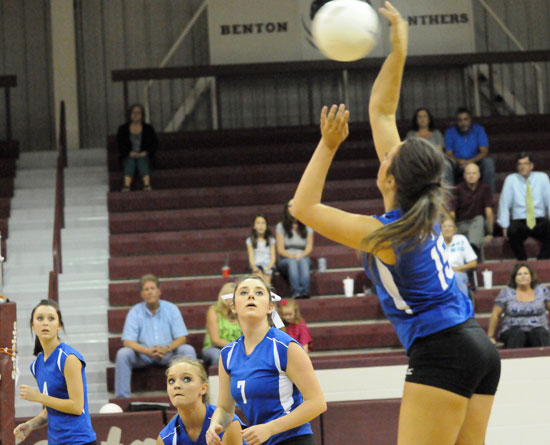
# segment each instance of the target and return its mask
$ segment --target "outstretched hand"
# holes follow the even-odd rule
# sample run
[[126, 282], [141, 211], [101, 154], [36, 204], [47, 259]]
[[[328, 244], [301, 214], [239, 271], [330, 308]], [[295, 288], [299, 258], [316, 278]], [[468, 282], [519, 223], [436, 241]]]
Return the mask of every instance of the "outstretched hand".
[[321, 112], [321, 127], [322, 139], [327, 147], [332, 151], [336, 151], [339, 146], [347, 137], [349, 133], [348, 124], [349, 114], [349, 110], [346, 110], [345, 105], [343, 103], [338, 107], [333, 104], [327, 114], [328, 107], [324, 106]]
[[386, 1], [383, 8], [379, 8], [379, 12], [388, 19], [391, 25], [391, 32], [390, 37], [394, 53], [397, 52], [404, 54], [407, 52], [408, 36], [408, 25], [399, 12], [389, 1]]

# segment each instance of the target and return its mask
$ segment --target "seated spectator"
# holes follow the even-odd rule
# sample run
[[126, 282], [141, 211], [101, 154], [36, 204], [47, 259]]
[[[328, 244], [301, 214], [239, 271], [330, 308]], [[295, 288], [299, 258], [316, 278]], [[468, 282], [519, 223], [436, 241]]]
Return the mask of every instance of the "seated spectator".
[[469, 281], [467, 271], [477, 268], [477, 256], [467, 239], [464, 235], [456, 234], [456, 227], [451, 218], [444, 220], [441, 226], [442, 233], [447, 249], [447, 255], [449, 264], [453, 269], [458, 287], [465, 295], [469, 296], [468, 287]]
[[[407, 138], [414, 137], [424, 138], [437, 148], [444, 151], [444, 139], [442, 133], [435, 127], [435, 123], [431, 113], [427, 108], [418, 108], [415, 112], [412, 122], [411, 130], [406, 135]], [[445, 167], [442, 180], [450, 186], [454, 185], [454, 167], [449, 158], [446, 158]]]
[[261, 277], [267, 285], [271, 285], [271, 279], [276, 259], [275, 245], [276, 241], [267, 223], [267, 219], [263, 215], [259, 215], [254, 218], [254, 223], [251, 234], [246, 240], [247, 249], [250, 268], [252, 273]]
[[122, 191], [126, 192], [130, 190], [133, 179], [137, 171], [140, 175], [143, 182], [144, 190], [151, 190], [150, 172], [158, 144], [157, 136], [153, 127], [145, 122], [145, 112], [143, 106], [139, 104], [136, 104], [131, 106], [128, 112], [128, 118], [127, 122], [119, 127], [117, 134], [117, 144], [119, 153], [119, 157], [124, 173], [124, 185]]
[[495, 301], [489, 323], [488, 334], [492, 341], [496, 342], [495, 334], [499, 318], [503, 317], [502, 324], [498, 339], [503, 342], [505, 348], [518, 348], [527, 347], [550, 346], [550, 335], [546, 311], [550, 309], [550, 293], [546, 287], [538, 284], [538, 278], [530, 266], [524, 263], [517, 263], [510, 276], [508, 286], [501, 290]]
[[140, 281], [141, 296], [144, 301], [137, 304], [130, 309], [125, 321], [122, 339], [124, 347], [117, 352], [115, 374], [115, 397], [127, 398], [131, 396], [130, 388], [132, 369], [145, 367], [151, 365], [161, 365], [166, 366], [175, 355], [196, 358], [196, 353], [193, 346], [186, 344], [187, 330], [179, 309], [175, 304], [166, 301], [160, 300], [161, 292], [158, 279], [155, 275], [147, 274], [142, 277]]
[[495, 167], [494, 160], [489, 156], [488, 139], [484, 129], [481, 125], [472, 122], [471, 113], [465, 108], [458, 108], [456, 115], [456, 124], [448, 129], [445, 135], [445, 148], [447, 156], [455, 163], [455, 178], [462, 177], [462, 171], [468, 163], [475, 163], [480, 167], [482, 180], [488, 184], [492, 192], [495, 193]]
[[309, 257], [313, 247], [313, 230], [291, 216], [288, 209], [288, 202], [284, 205], [283, 220], [276, 225], [276, 236], [278, 259], [277, 266], [281, 273], [288, 278], [291, 290], [291, 294], [293, 298], [309, 298], [310, 294], [310, 277], [311, 261]]
[[469, 163], [464, 170], [464, 182], [459, 183], [453, 190], [453, 197], [450, 207], [454, 209], [451, 214], [455, 220], [457, 228], [457, 233], [465, 235], [476, 251], [477, 255], [480, 256], [485, 233], [489, 234], [484, 238], [489, 240], [492, 236], [494, 226], [493, 201], [491, 189], [487, 184], [480, 181], [480, 174], [479, 167], [474, 163]]
[[533, 172], [534, 164], [532, 153], [522, 152], [516, 157], [518, 173], [514, 173], [507, 176], [500, 197], [497, 221], [502, 228], [504, 235], [508, 240], [516, 258], [521, 261], [527, 260], [527, 256], [523, 243], [530, 236], [538, 240], [541, 244], [537, 259], [550, 259], [550, 222], [548, 218], [550, 211], [550, 182], [546, 173], [540, 172]]
[[301, 315], [297, 300], [289, 299], [282, 300], [278, 309], [281, 316], [285, 324], [285, 332], [300, 343], [307, 353], [311, 350], [313, 343], [309, 330], [305, 321]]
[[208, 371], [209, 366], [217, 366], [219, 360], [220, 352], [223, 347], [239, 338], [243, 334], [236, 316], [231, 309], [231, 299], [221, 299], [223, 295], [234, 293], [235, 283], [226, 283], [221, 287], [216, 304], [210, 306], [207, 312], [207, 331], [204, 340], [202, 352], [205, 367]]

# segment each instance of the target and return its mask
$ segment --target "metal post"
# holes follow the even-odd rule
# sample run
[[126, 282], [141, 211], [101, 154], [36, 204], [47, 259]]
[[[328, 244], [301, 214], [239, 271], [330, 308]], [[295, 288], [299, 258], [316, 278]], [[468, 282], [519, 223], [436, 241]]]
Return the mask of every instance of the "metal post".
[[537, 90], [537, 101], [538, 113], [540, 114], [544, 114], [544, 103], [543, 84], [541, 72], [537, 65], [533, 64], [535, 67], [536, 76]]
[[10, 91], [10, 87], [5, 87], [5, 103], [6, 111], [5, 109], [6, 115], [6, 126], [7, 140], [10, 141], [12, 140], [11, 119], [11, 106]]
[[218, 111], [219, 113], [218, 106], [218, 99], [216, 79], [215, 77], [209, 77], [210, 91], [211, 112], [212, 124], [212, 130], [218, 130], [219, 128]]
[[479, 87], [479, 79], [478, 66], [476, 65], [472, 65], [473, 77], [473, 83], [474, 105], [474, 110], [475, 116], [479, 117], [481, 114], [480, 92]]
[[491, 112], [491, 115], [496, 115], [495, 95], [494, 82], [493, 65], [491, 64], [487, 64], [489, 77], [488, 79], [489, 83], [489, 96]]
[[[126, 80], [124, 80], [123, 83], [123, 92], [124, 110], [125, 115], [129, 107], [128, 94], [128, 85]], [[125, 118], [126, 120], [126, 115]]]
[[222, 112], [220, 93], [219, 88], [218, 90], [217, 85], [219, 82], [219, 76], [215, 78], [216, 80], [215, 97], [216, 109], [216, 113], [217, 117], [216, 120], [217, 124], [217, 128], [215, 129], [223, 129]]
[[348, 71], [349, 70], [345, 69], [342, 72], [342, 76], [343, 96], [343, 103], [348, 107], [350, 106], [349, 99], [349, 92], [348, 85], [349, 87], [348, 80]]

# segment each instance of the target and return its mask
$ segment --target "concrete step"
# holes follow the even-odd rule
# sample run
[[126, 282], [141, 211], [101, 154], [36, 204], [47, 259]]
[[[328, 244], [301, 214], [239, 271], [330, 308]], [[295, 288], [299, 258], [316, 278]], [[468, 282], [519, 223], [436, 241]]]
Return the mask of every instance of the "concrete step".
[[[61, 231], [62, 241], [62, 245], [64, 253], [68, 250], [75, 249], [81, 250], [96, 247], [109, 246], [107, 241], [109, 235], [107, 227], [97, 227], [84, 231], [71, 227], [67, 227]], [[27, 250], [30, 248], [35, 248], [39, 250], [46, 249], [51, 252], [53, 232], [53, 228], [47, 229], [34, 230], [30, 233], [22, 230], [18, 231], [17, 228], [12, 226], [12, 232], [7, 241], [11, 251]]]
[[[53, 188], [51, 189], [19, 189], [15, 191], [17, 199], [12, 200], [12, 209], [23, 209], [34, 208], [53, 209], [55, 193]], [[65, 194], [65, 201], [66, 207], [84, 207], [90, 204], [106, 204], [107, 198], [107, 191], [106, 187], [88, 186], [86, 187], [66, 187]]]

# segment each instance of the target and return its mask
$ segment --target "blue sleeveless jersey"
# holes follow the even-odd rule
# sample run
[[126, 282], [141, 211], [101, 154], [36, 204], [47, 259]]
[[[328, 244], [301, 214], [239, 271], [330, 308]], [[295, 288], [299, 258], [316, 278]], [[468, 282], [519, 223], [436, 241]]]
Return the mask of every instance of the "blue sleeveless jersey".
[[[402, 253], [396, 251], [397, 263], [393, 266], [384, 263], [376, 256], [372, 261], [368, 261], [370, 255], [364, 255], [365, 271], [375, 285], [381, 305], [386, 315], [393, 325], [401, 342], [408, 353], [415, 339], [425, 336], [459, 324], [474, 316], [473, 306], [469, 298], [458, 289], [453, 271], [447, 260], [447, 248], [441, 234], [440, 225], [435, 225], [433, 234], [423, 244], [408, 252]], [[393, 210], [383, 215], [374, 217], [386, 225], [397, 220], [402, 216], [401, 210]]]
[[[221, 352], [221, 359], [225, 370], [230, 377], [231, 391], [232, 396], [245, 415], [251, 425], [263, 424], [286, 415], [291, 412], [303, 402], [302, 395], [286, 374], [287, 358], [288, 347], [291, 342], [298, 343], [284, 332], [272, 327], [250, 355], [246, 355], [244, 345], [244, 336], [225, 346]], [[307, 423], [300, 426], [272, 436], [265, 444], [273, 445], [291, 438], [308, 434], [312, 434], [311, 424]]]
[[36, 378], [39, 389], [42, 393], [60, 399], [69, 399], [68, 391], [64, 374], [64, 370], [66, 359], [71, 354], [76, 356], [82, 363], [81, 373], [84, 392], [84, 405], [83, 412], [79, 415], [69, 414], [47, 407], [48, 419], [48, 444], [71, 445], [86, 444], [96, 440], [96, 435], [92, 428], [88, 406], [87, 386], [85, 374], [85, 362], [82, 355], [73, 348], [61, 342], [48, 358], [44, 362], [44, 352], [40, 353], [32, 363], [30, 367], [32, 374]]
[[[166, 426], [161, 431], [159, 435], [164, 445], [205, 445], [207, 444], [205, 436], [210, 424], [212, 416], [216, 408], [215, 406], [206, 403], [206, 413], [202, 429], [196, 441], [192, 441], [188, 436], [179, 414], [176, 414]], [[236, 414], [233, 419], [242, 423]], [[223, 438], [223, 433], [219, 436]]]

